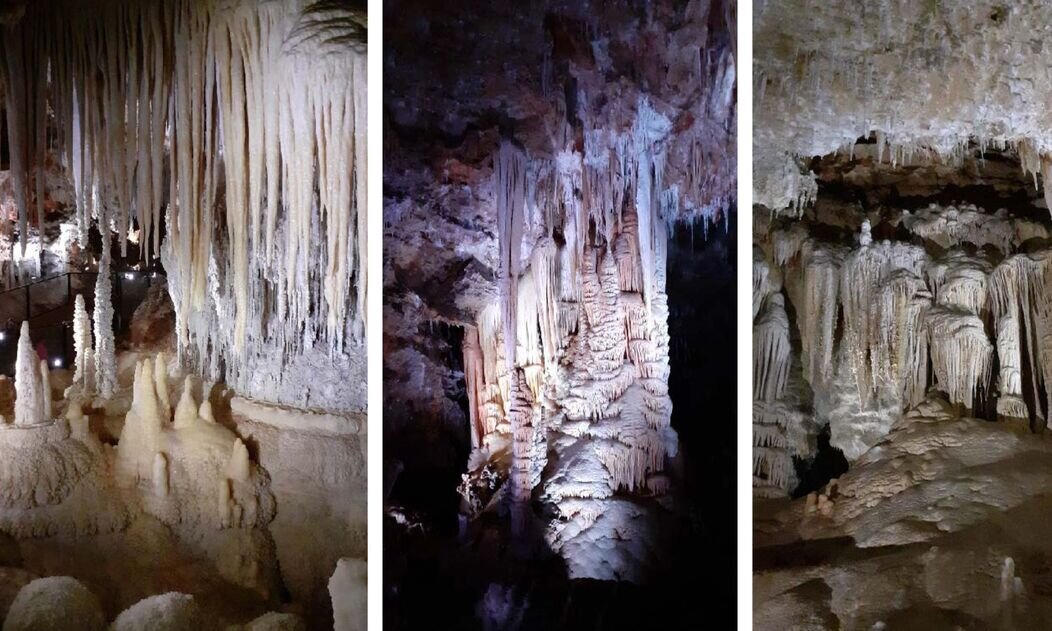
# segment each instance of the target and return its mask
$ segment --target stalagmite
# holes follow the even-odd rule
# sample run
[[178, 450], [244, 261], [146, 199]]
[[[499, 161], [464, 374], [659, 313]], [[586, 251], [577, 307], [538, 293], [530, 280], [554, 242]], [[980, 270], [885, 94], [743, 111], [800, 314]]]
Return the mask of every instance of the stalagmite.
[[179, 429], [191, 426], [197, 420], [197, 405], [194, 399], [192, 391], [192, 376], [187, 375], [184, 380], [183, 389], [176, 407], [174, 415], [173, 426], [177, 429]]
[[77, 294], [74, 305], [73, 324], [73, 336], [75, 355], [75, 369], [73, 379], [74, 383], [81, 385], [85, 392], [91, 392], [94, 386], [94, 381], [93, 377], [95, 369], [92, 347], [91, 320], [86, 310], [83, 295]]
[[104, 251], [97, 277], [95, 292], [94, 323], [94, 340], [96, 345], [93, 352], [95, 363], [95, 384], [98, 395], [104, 399], [111, 397], [117, 388], [116, 375], [116, 359], [113, 324], [112, 288], [110, 276], [109, 257]]
[[17, 347], [15, 385], [16, 397], [15, 402], [14, 419], [15, 425], [32, 425], [42, 422], [44, 418], [44, 405], [42, 387], [40, 381], [39, 358], [34, 350], [30, 336], [28, 322], [24, 321], [21, 326], [20, 335]]
[[215, 424], [216, 422], [213, 414], [211, 402], [206, 398], [201, 404], [198, 411], [198, 417], [202, 420], [208, 423]]
[[246, 447], [239, 437], [234, 441], [226, 471], [226, 477], [237, 482], [243, 482], [247, 481], [250, 473], [249, 464], [249, 455]]

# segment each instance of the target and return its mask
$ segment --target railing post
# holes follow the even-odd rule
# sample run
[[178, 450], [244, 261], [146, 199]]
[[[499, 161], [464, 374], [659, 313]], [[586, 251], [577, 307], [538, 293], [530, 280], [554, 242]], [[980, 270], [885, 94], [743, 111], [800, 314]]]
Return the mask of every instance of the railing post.
[[25, 320], [28, 321], [31, 319], [31, 310], [30, 293], [30, 289], [31, 285], [27, 284], [25, 287], [25, 301], [26, 305], [25, 314]]
[[114, 275], [116, 294], [116, 306], [115, 310], [116, 314], [115, 323], [117, 327], [116, 331], [120, 332], [123, 328], [123, 296], [122, 275], [115, 272]]

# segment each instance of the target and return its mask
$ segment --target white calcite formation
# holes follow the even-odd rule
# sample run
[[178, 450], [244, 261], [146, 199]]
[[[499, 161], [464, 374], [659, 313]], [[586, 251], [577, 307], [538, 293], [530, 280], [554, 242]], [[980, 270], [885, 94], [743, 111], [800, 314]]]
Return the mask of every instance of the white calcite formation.
[[[1013, 265], [1013, 256], [996, 268], [986, 257], [955, 248], [933, 259], [922, 247], [901, 242], [873, 240], [868, 220], [862, 222], [855, 247], [849, 248], [800, 233], [799, 225], [775, 230], [762, 243], [754, 261], [754, 296], [760, 306], [754, 320], [754, 357], [756, 424], [763, 425], [771, 402], [813, 397], [813, 421], [831, 428], [831, 442], [852, 462], [880, 440], [905, 409], [922, 401], [930, 386], [938, 387], [965, 414], [970, 415], [995, 392], [1003, 396], [1004, 417], [1027, 418], [1020, 375], [1019, 338], [1023, 334], [1000, 291], [1018, 292], [998, 284], [1008, 280], [1004, 267]], [[773, 466], [787, 473], [791, 468], [770, 450], [783, 448], [783, 439], [771, 436], [772, 428], [758, 427], [755, 433], [757, 479], [778, 478], [784, 491], [791, 491], [792, 476], [765, 471]], [[787, 389], [792, 361], [801, 363], [801, 386], [808, 395]], [[784, 287], [771, 280], [774, 267], [783, 266]], [[786, 315], [786, 303], [792, 303], [793, 322]], [[801, 432], [810, 431], [810, 420], [802, 420]], [[788, 456], [809, 457], [810, 453], [785, 452]], [[996, 330], [987, 327], [992, 317]]]
[[[115, 2], [102, 7], [76, 0], [27, 3], [5, 26], [0, 82], [3, 86], [20, 257], [26, 254], [31, 222], [42, 236], [47, 160], [59, 161], [72, 180], [78, 242], [85, 248], [92, 223], [108, 238], [114, 232], [125, 255], [130, 233], [147, 261], [161, 255], [168, 271], [181, 361], [250, 395], [280, 403], [345, 411], [364, 408], [364, 338], [366, 289], [365, 82], [365, 14], [343, 5], [287, 0], [272, 2]], [[97, 369], [114, 365], [111, 345], [103, 335], [112, 313], [101, 298], [110, 292], [109, 280], [101, 273], [95, 303]], [[312, 388], [296, 376], [310, 371], [351, 388]], [[113, 395], [113, 375], [99, 372], [96, 387], [103, 399]], [[108, 248], [103, 248], [102, 269], [108, 264]]]
[[[485, 511], [498, 514], [517, 551], [535, 544], [537, 532], [563, 560], [571, 578], [641, 581], [660, 570], [665, 543], [655, 534], [675, 510], [668, 462], [680, 450], [669, 395], [669, 308], [665, 285], [669, 233], [677, 222], [697, 222], [701, 234], [726, 220], [734, 198], [736, 61], [733, 46], [734, 6], [704, 2], [623, 7], [543, 2], [485, 16], [486, 24], [434, 54], [422, 55], [417, 35], [397, 26], [399, 42], [385, 57], [393, 70], [388, 128], [391, 168], [385, 168], [385, 309], [386, 435], [434, 437], [436, 427], [468, 427], [471, 451], [460, 485], [465, 533], [486, 526], [489, 518], [470, 521]], [[461, 12], [432, 16], [428, 35], [460, 21]], [[391, 463], [391, 471], [423, 471], [428, 453], [415, 462]], [[436, 85], [432, 77], [458, 68], [458, 85]], [[467, 420], [450, 393], [466, 390]], [[463, 358], [463, 383], [448, 354], [459, 350]], [[474, 24], [475, 10], [466, 5], [462, 18]], [[464, 333], [441, 339], [450, 324]], [[436, 454], [451, 446], [435, 439]]]
[[22, 322], [17, 348], [15, 384], [16, 395], [14, 421], [16, 425], [29, 426], [39, 424], [48, 419], [45, 415], [45, 396], [50, 396], [44, 389], [44, 385], [41, 381], [40, 361], [34, 348], [30, 335], [28, 322]]
[[[343, 411], [364, 409], [364, 341], [366, 286], [365, 89], [364, 16], [335, 6], [294, 1], [279, 3], [242, 2], [224, 11], [201, 10], [192, 5], [177, 20], [177, 71], [171, 78], [176, 111], [173, 179], [192, 184], [172, 191], [168, 239], [161, 254], [168, 271], [180, 354], [208, 376], [219, 376], [246, 395], [283, 404]], [[221, 211], [226, 230], [220, 242], [211, 217]], [[203, 107], [212, 107], [214, 120], [188, 116]], [[215, 60], [204, 58], [199, 48], [207, 42], [214, 46]], [[186, 38], [186, 67], [178, 65], [182, 38]], [[220, 183], [226, 195], [223, 206], [215, 206]], [[207, 90], [214, 82], [219, 99], [212, 103]], [[319, 388], [319, 382], [339, 383], [341, 387]], [[214, 137], [210, 131], [217, 123], [223, 134]], [[219, 169], [214, 156], [223, 154], [223, 169]]]
[[[231, 430], [196, 412], [198, 407], [193, 398], [191, 379], [185, 380], [179, 408], [183, 416], [179, 426], [175, 425], [170, 409], [165, 406], [167, 379], [155, 379], [155, 363], [151, 357], [136, 364], [132, 404], [124, 424], [116, 454], [116, 469], [119, 476], [151, 491], [149, 504], [155, 516], [163, 521], [190, 522], [214, 528], [247, 528], [264, 526], [273, 518], [274, 500], [268, 489], [268, 479], [250, 462], [245, 444]], [[188, 505], [193, 505], [196, 511], [187, 511]]]
[[[573, 151], [560, 155], [554, 166], [540, 159], [529, 163], [520, 151], [505, 143], [495, 158], [502, 254], [500, 308], [484, 307], [463, 348], [469, 372], [472, 441], [482, 456], [471, 458], [480, 472], [495, 458], [500, 446], [510, 441], [512, 456], [508, 474], [515, 530], [522, 532], [530, 523], [528, 502], [537, 488], [560, 515], [547, 529], [548, 542], [567, 558], [572, 576], [638, 579], [647, 556], [639, 519], [640, 510], [616, 494], [662, 494], [666, 489], [665, 458], [676, 454], [676, 433], [669, 427], [667, 301], [664, 289], [667, 222], [677, 214], [675, 189], [662, 184], [663, 143], [670, 124], [642, 99], [635, 128], [623, 138], [594, 147], [586, 144], [587, 155], [611, 154], [597, 163], [627, 163], [625, 180], [619, 184], [634, 202], [615, 215], [598, 215], [605, 205], [587, 207], [573, 196], [583, 174], [595, 180], [606, 176]], [[616, 527], [627, 527], [625, 545], [613, 554], [592, 555], [586, 545]], [[562, 217], [541, 210], [540, 200], [555, 196], [574, 204]], [[523, 222], [528, 213], [533, 247], [522, 247]], [[572, 236], [560, 247], [550, 236], [556, 231]], [[589, 233], [589, 223], [603, 228]], [[534, 198], [526, 200], [526, 190], [534, 191]]]
[[[1052, 624], [1048, 598], [1036, 586], [1044, 571], [1022, 559], [1046, 558], [1051, 549], [1030, 534], [1045, 527], [1052, 462], [1044, 436], [1049, 420], [1050, 230], [1052, 143], [1046, 46], [1032, 27], [1052, 21], [1052, 9], [1043, 2], [914, 2], [887, 0], [862, 5], [793, 0], [756, 4], [754, 48], [755, 267], [779, 271], [783, 286], [758, 283], [784, 295], [794, 362], [803, 366], [799, 388], [786, 391], [802, 404], [797, 433], [819, 427], [848, 462], [824, 447], [813, 462], [777, 433], [755, 405], [757, 459], [774, 445], [809, 475], [780, 489], [801, 498], [771, 500], [770, 479], [757, 479], [754, 518], [754, 625], [756, 629], [1041, 628]], [[833, 288], [826, 274], [840, 277]]]
[[[106, 608], [129, 606], [151, 593], [187, 592], [214, 618], [214, 601], [241, 610], [201, 624], [242, 625], [288, 596], [313, 627], [332, 624], [332, 604], [326, 587], [339, 559], [364, 555], [365, 491], [366, 115], [366, 15], [342, 2], [218, 0], [160, 2], [45, 0], [2, 10], [0, 75], [11, 169], [4, 172], [0, 247], [15, 260], [0, 271], [5, 277], [26, 276], [22, 261], [67, 248], [89, 266], [99, 260], [93, 300], [78, 295], [73, 306], [73, 349], [77, 355], [70, 372], [49, 370], [34, 349], [25, 325], [19, 342], [14, 404], [0, 428], [0, 531], [26, 544], [24, 556], [35, 570], [61, 568], [107, 590]], [[160, 257], [169, 281], [140, 306], [148, 326], [132, 327], [132, 335], [115, 340], [114, 324], [126, 324], [115, 274], [121, 264], [109, 243], [118, 242], [121, 255], [138, 254], [151, 270]], [[187, 627], [185, 599], [170, 594], [141, 601], [114, 628]], [[58, 199], [76, 215], [53, 245], [45, 244], [44, 213]], [[53, 188], [53, 170], [73, 184], [68, 197]], [[67, 387], [64, 398], [52, 398], [51, 385]]]
[[95, 385], [95, 371], [94, 352], [92, 340], [92, 321], [86, 309], [83, 294], [77, 294], [74, 304], [73, 323], [73, 339], [75, 356], [73, 382], [77, 386], [84, 392], [93, 392]]
[[[113, 324], [112, 285], [110, 276], [109, 255], [104, 253], [100, 265], [95, 288], [95, 303], [93, 315], [95, 348], [91, 350], [94, 363], [94, 390], [101, 398], [106, 399], [112, 396], [117, 389], [115, 344]], [[82, 362], [88, 361], [86, 355]]]
[[334, 616], [333, 625], [334, 631], [364, 631], [367, 626], [366, 606], [367, 586], [367, 565], [364, 560], [344, 558], [337, 563], [336, 569], [329, 581], [328, 587], [334, 606]]
[[[1000, 213], [988, 213], [970, 223], [981, 228], [951, 233], [917, 232], [918, 222], [958, 215], [958, 209], [933, 206], [918, 214], [890, 212], [888, 222], [900, 221], [928, 243], [924, 246], [893, 240], [875, 240], [868, 219], [860, 220], [853, 246], [810, 235], [808, 231], [822, 215], [775, 225], [757, 243], [754, 254], [754, 456], [757, 494], [770, 495], [772, 479], [786, 493], [796, 485], [788, 457], [810, 458], [810, 450], [795, 451], [773, 418], [797, 425], [793, 433], [805, 436], [817, 426], [829, 425], [831, 444], [853, 462], [884, 437], [905, 410], [923, 400], [929, 388], [939, 388], [963, 415], [991, 416], [986, 403], [996, 400], [996, 417], [1040, 428], [1046, 424], [1048, 404], [1043, 390], [1048, 370], [1040, 330], [1046, 316], [1045, 280], [1047, 252], [1041, 249], [1040, 230], [1026, 229], [1020, 237], [1020, 222]], [[799, 362], [801, 380], [793, 382], [791, 368]]]
[[106, 627], [106, 621], [99, 599], [80, 582], [70, 577], [59, 576], [37, 579], [22, 588], [13, 602], [3, 623], [3, 630], [10, 631], [81, 629], [88, 631], [100, 631]]
[[[297, 416], [295, 410], [268, 409], [241, 399], [235, 406], [237, 427], [252, 433], [241, 436], [217, 422], [209, 400], [197, 401], [198, 380], [191, 376], [173, 375], [183, 391], [172, 397], [166, 354], [141, 358], [135, 365], [131, 401], [116, 448], [105, 447], [90, 427], [81, 398], [56, 400], [58, 418], [52, 419], [37, 395], [47, 386], [46, 365], [32, 353], [31, 366], [16, 383], [16, 400], [36, 402], [25, 422], [0, 427], [0, 530], [18, 539], [60, 538], [67, 546], [92, 546], [95, 537], [117, 535], [139, 528], [143, 520], [162, 525], [193, 555], [212, 557], [218, 577], [267, 601], [277, 595], [275, 543], [287, 586], [301, 603], [310, 606], [313, 621], [332, 614], [324, 582], [342, 557], [355, 549], [351, 522], [364, 522], [364, 489], [342, 498], [352, 490], [351, 477], [363, 477], [364, 462], [349, 464], [356, 448], [336, 434], [363, 431], [362, 421], [315, 413]], [[120, 615], [118, 628], [152, 628], [196, 614], [170, 595], [146, 600]], [[364, 620], [364, 598], [361, 594], [352, 610], [343, 605], [337, 614], [347, 621]], [[321, 452], [325, 457], [313, 464], [315, 484], [290, 479], [290, 470], [305, 471]], [[339, 501], [321, 502], [316, 498], [288, 499], [295, 493], [319, 494], [321, 484]], [[267, 470], [249, 453], [248, 436], [268, 461]], [[279, 523], [275, 518], [278, 497], [290, 514]], [[322, 529], [336, 539], [324, 542], [312, 539]], [[141, 588], [121, 585], [121, 599]], [[344, 563], [364, 567], [364, 562], [346, 557]], [[159, 542], [156, 554], [172, 555]], [[324, 604], [317, 603], [316, 590], [322, 590]], [[352, 581], [365, 580], [360, 568]], [[167, 563], [193, 563], [168, 557]], [[65, 566], [84, 572], [75, 561]], [[312, 524], [300, 523], [309, 513]]]

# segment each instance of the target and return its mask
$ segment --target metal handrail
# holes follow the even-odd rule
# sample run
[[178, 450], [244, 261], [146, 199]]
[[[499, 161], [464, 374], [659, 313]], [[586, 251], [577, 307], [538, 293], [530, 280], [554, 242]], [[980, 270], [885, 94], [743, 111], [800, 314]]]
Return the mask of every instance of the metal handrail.
[[68, 271], [49, 277], [32, 281], [28, 283], [0, 291], [0, 295], [2, 295], [24, 289], [34, 285], [52, 281], [53, 280], [74, 275], [98, 274], [98, 271], [77, 271]]
[[[0, 291], [0, 299], [17, 291], [25, 292], [26, 311], [25, 320], [31, 322], [35, 321], [39, 322], [40, 318], [61, 310], [68, 309], [73, 302], [72, 277], [84, 275], [98, 275], [99, 271], [85, 271], [71, 270], [9, 289]], [[30, 288], [35, 285], [63, 278], [67, 278], [66, 298], [61, 304], [37, 313], [31, 313], [32, 304]], [[111, 270], [110, 274], [115, 281], [112, 286], [116, 308], [113, 323], [115, 330], [123, 330], [127, 323], [123, 313], [124, 299], [124, 276], [128, 274], [142, 274], [148, 285], [152, 284], [151, 279], [158, 274], [166, 276], [163, 268], [142, 270], [135, 269]], [[69, 318], [61, 321], [44, 325], [36, 324], [30, 325], [33, 332], [38, 335], [45, 331], [59, 331], [59, 356], [61, 363], [67, 363], [70, 359], [69, 355], [70, 347], [67, 340], [72, 323]], [[0, 330], [9, 335], [17, 333], [0, 322]], [[1, 374], [12, 374], [13, 366], [5, 366], [0, 370]]]

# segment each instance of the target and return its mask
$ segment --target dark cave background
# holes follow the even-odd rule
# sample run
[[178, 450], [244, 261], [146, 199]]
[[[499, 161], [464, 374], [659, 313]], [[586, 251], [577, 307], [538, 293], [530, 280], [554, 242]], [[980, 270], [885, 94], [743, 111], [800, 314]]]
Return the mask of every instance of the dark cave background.
[[685, 620], [702, 628], [717, 623], [733, 624], [736, 615], [737, 519], [736, 481], [737, 463], [737, 338], [746, 332], [737, 331], [736, 259], [737, 255], [737, 213], [725, 214], [726, 222], [710, 225], [706, 237], [702, 224], [677, 225], [669, 241], [667, 279], [670, 344], [670, 393], [673, 403], [671, 423], [679, 435], [680, 451], [676, 462], [675, 493], [682, 498], [690, 521], [681, 559], [669, 579], [675, 585], [683, 585], [685, 603], [696, 603], [685, 611]]
[[[561, 559], [545, 548], [538, 530], [531, 550], [524, 554], [509, 543], [507, 519], [488, 511], [463, 531], [458, 521], [459, 497], [455, 490], [470, 450], [460, 344], [463, 329], [439, 324], [418, 332], [430, 341], [426, 355], [452, 369], [455, 387], [446, 393], [463, 410], [463, 422], [408, 423], [385, 437], [385, 455], [403, 463], [387, 502], [413, 521], [424, 524], [427, 532], [412, 532], [387, 515], [384, 526], [384, 628], [413, 629], [438, 623], [441, 628], [484, 629], [476, 608], [492, 584], [508, 586], [501, 596], [516, 623], [506, 628], [537, 629], [704, 628], [714, 624], [721, 629], [733, 625], [736, 615], [736, 395], [737, 359], [736, 284], [737, 218], [734, 212], [707, 228], [701, 223], [677, 225], [669, 238], [667, 276], [669, 307], [672, 425], [679, 434], [680, 452], [669, 463], [673, 507], [662, 525], [662, 546], [670, 562], [649, 585], [569, 579]], [[397, 396], [398, 384], [385, 381], [385, 401]]]

